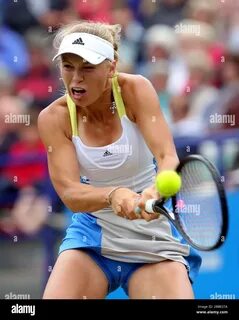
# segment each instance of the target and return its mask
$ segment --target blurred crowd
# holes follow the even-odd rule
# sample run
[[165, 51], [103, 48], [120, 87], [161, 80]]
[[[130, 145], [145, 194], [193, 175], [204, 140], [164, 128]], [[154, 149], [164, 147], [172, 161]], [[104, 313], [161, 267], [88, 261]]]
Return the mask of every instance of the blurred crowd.
[[[63, 89], [58, 69], [52, 62], [53, 53], [52, 42], [55, 32], [61, 25], [77, 20], [101, 21], [121, 25], [122, 29], [118, 70], [122, 72], [141, 74], [149, 79], [157, 92], [162, 110], [175, 138], [200, 137], [232, 131], [238, 136], [239, 120], [239, 2], [231, 0], [78, 0], [0, 0], [0, 174], [0, 230], [10, 233], [17, 232], [34, 233], [43, 222], [49, 213], [62, 210], [62, 206], [49, 181], [45, 159], [45, 152], [38, 135], [37, 126], [37, 114], [55, 99], [62, 95]], [[239, 185], [239, 154], [237, 141], [236, 146], [233, 141], [226, 151], [234, 154], [230, 158], [230, 175], [235, 184]], [[11, 210], [11, 222], [8, 214]]]

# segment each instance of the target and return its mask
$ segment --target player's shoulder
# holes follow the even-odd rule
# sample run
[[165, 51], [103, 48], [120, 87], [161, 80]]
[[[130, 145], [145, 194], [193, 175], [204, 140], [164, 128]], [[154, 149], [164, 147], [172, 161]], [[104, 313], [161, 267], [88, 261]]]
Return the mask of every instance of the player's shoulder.
[[57, 117], [61, 114], [63, 113], [63, 114], [67, 112], [67, 110], [66, 105], [67, 107], [66, 101], [66, 97], [64, 96], [61, 97], [55, 100], [49, 105], [45, 108], [39, 113], [39, 118], [43, 118], [46, 120], [51, 120]]
[[148, 97], [152, 95], [155, 95], [155, 91], [150, 81], [145, 77], [141, 75], [137, 74], [132, 74], [120, 73], [118, 77], [118, 79], [119, 85], [121, 89], [121, 93], [125, 106], [128, 117], [134, 122], [136, 121], [136, 113], [138, 113], [138, 107], [140, 103], [140, 100], [142, 104], [142, 97]]
[[141, 98], [143, 94], [144, 95], [155, 94], [153, 85], [152, 84], [147, 78], [141, 75], [137, 74], [132, 74], [120, 73], [118, 78], [119, 80], [119, 85], [121, 89], [121, 91], [122, 97], [126, 104], [133, 104], [137, 103], [137, 100]]
[[40, 131], [46, 131], [55, 130], [56, 128], [63, 129], [65, 132], [65, 126], [68, 121], [69, 115], [67, 107], [66, 96], [64, 96], [59, 98], [54, 101], [40, 112], [38, 118], [38, 127]]
[[127, 90], [131, 91], [132, 89], [135, 90], [139, 89], [143, 87], [151, 85], [151, 82], [145, 77], [143, 75], [137, 74], [119, 73], [118, 75], [118, 79], [120, 87], [126, 90]]

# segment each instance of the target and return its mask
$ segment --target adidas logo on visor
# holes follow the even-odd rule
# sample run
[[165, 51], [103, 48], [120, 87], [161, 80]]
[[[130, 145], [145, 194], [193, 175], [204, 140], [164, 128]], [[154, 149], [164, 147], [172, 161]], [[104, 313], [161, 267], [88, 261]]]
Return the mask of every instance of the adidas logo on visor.
[[78, 44], [85, 45], [85, 44], [82, 39], [81, 37], [77, 39], [73, 42], [71, 43], [74, 44]]

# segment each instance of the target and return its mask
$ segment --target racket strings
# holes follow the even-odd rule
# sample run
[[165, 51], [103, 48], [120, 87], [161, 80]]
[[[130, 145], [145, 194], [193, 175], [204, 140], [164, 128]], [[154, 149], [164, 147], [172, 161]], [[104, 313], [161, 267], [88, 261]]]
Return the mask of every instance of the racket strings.
[[176, 210], [178, 214], [178, 221], [184, 232], [192, 242], [198, 246], [207, 248], [208, 247], [213, 247], [218, 241], [221, 235], [222, 220], [221, 205], [216, 183], [213, 178], [212, 174], [208, 167], [203, 162], [195, 160], [187, 162], [182, 168], [181, 172], [182, 186], [177, 195]]

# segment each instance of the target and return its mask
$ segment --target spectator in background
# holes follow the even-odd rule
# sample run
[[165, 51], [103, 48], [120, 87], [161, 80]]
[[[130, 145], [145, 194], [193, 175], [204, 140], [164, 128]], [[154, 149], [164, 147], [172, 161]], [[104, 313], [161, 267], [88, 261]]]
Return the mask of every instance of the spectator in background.
[[227, 188], [230, 189], [235, 188], [233, 189], [238, 189], [239, 187], [239, 150], [237, 150], [237, 152], [233, 160], [233, 161], [232, 165], [230, 169], [227, 173], [225, 181], [226, 185]]
[[15, 93], [15, 79], [8, 70], [5, 65], [4, 65], [0, 63], [0, 98], [6, 96], [14, 95]]
[[[232, 121], [227, 123], [220, 121], [220, 116], [225, 115], [229, 112], [228, 108], [230, 111], [231, 107], [234, 113], [236, 110], [235, 105], [235, 101], [237, 100], [239, 89], [239, 55], [231, 54], [229, 53], [224, 56], [224, 62], [221, 63], [221, 68], [220, 73], [221, 75], [222, 87], [219, 92], [217, 99], [212, 103], [209, 106], [206, 111], [205, 117], [207, 120], [207, 124], [210, 130], [220, 130], [224, 128], [224, 124], [228, 125], [233, 128], [236, 125], [231, 126]], [[214, 119], [216, 121], [211, 121]]]
[[182, 92], [187, 84], [187, 80], [189, 76], [189, 72], [187, 64], [186, 58], [191, 51], [197, 50], [205, 52], [205, 53], [213, 63], [213, 66], [216, 70], [221, 63], [222, 57], [222, 51], [217, 49], [221, 46], [216, 42], [215, 33], [215, 29], [209, 24], [197, 21], [196, 20], [184, 19], [178, 23], [175, 27], [175, 31], [177, 36], [178, 43], [177, 58], [179, 64], [181, 64], [181, 69], [183, 74], [187, 76], [181, 77], [181, 81], [177, 81], [177, 77], [175, 77], [175, 81], [171, 84], [172, 86], [172, 91], [179, 93], [183, 93]]
[[[143, 21], [143, 18], [141, 13], [140, 12], [141, 0], [127, 0], [128, 4], [132, 10], [134, 14], [134, 16], [138, 22], [139, 21], [142, 25]], [[151, 1], [150, 3], [152, 3]]]
[[[15, 122], [12, 122], [8, 120], [11, 115], [15, 115], [16, 116], [24, 113], [24, 105], [22, 101], [17, 97], [9, 96], [5, 95], [7, 96], [1, 96], [0, 99], [0, 150], [0, 154], [2, 155], [8, 152], [12, 144], [16, 142], [18, 138], [18, 134], [17, 134], [19, 126], [19, 124]], [[1, 162], [0, 169], [1, 171], [2, 166], [4, 163]]]
[[175, 24], [175, 29], [179, 43], [179, 48], [180, 54], [185, 54], [191, 50], [197, 49], [205, 51], [210, 55], [212, 48], [215, 44], [215, 29], [209, 24], [195, 20], [185, 19], [181, 21], [176, 25]]
[[227, 44], [228, 44], [229, 51], [235, 54], [239, 54], [239, 10], [238, 10], [233, 17], [230, 22], [228, 34]]
[[[74, 9], [72, 2], [74, 2], [74, 0], [45, 0], [43, 1], [47, 3], [47, 7], [44, 13], [39, 12], [37, 15], [40, 24], [45, 28], [50, 29], [49, 32], [52, 32], [55, 27], [59, 27], [61, 24], [65, 24], [77, 19], [77, 14]], [[32, 9], [32, 11], [37, 1], [32, 0], [28, 0], [26, 1], [31, 2]]]
[[185, 8], [185, 14], [187, 18], [207, 23], [212, 25], [213, 27], [217, 21], [217, 11], [219, 6], [218, 4], [218, 0], [209, 0], [211, 1], [205, 0], [199, 0], [201, 1], [195, 0], [189, 0]]
[[0, 24], [0, 65], [3, 65], [11, 75], [15, 77], [23, 75], [28, 71], [29, 67], [29, 57], [25, 43], [24, 38], [15, 32], [11, 30], [6, 26]]
[[[174, 27], [176, 23], [184, 17], [184, 11], [187, 0], [167, 0], [155, 1], [151, 3], [150, 4], [151, 1], [146, 0], [142, 0], [141, 11], [144, 16], [145, 26], [147, 28], [155, 24], [162, 24]], [[144, 15], [144, 12], [146, 12], [147, 16]]]
[[48, 43], [49, 39], [44, 31], [40, 28], [32, 28], [26, 33], [25, 37], [29, 53], [30, 68], [27, 74], [23, 77], [19, 78], [16, 84], [16, 89], [19, 95], [31, 103], [35, 103], [38, 108], [41, 109], [51, 102], [56, 91], [57, 86], [56, 81], [51, 69], [48, 48], [49, 48]]
[[[44, 181], [46, 173], [46, 167], [43, 160], [44, 159], [45, 151], [43, 146], [39, 138], [37, 127], [37, 119], [38, 113], [35, 109], [31, 109], [24, 113], [26, 117], [21, 119], [24, 119], [25, 123], [19, 124], [19, 129], [18, 133], [19, 137], [19, 140], [12, 144], [8, 152], [10, 157], [10, 161], [4, 171], [4, 176], [13, 182], [15, 176], [16, 178], [14, 182], [18, 188], [21, 188], [35, 185], [37, 186]], [[18, 158], [22, 159], [20, 157], [25, 157], [27, 163], [18, 162]], [[41, 155], [43, 159], [38, 159]]]
[[138, 72], [144, 75], [147, 75], [147, 71], [146, 68], [149, 63], [154, 63], [161, 59], [167, 60], [169, 64], [169, 73], [167, 87], [168, 92], [173, 95], [180, 94], [182, 93], [186, 85], [188, 77], [188, 70], [185, 59], [184, 52], [180, 47], [180, 41], [181, 41], [179, 33], [176, 28], [174, 29], [170, 27], [163, 25], [154, 25], [146, 31], [144, 39], [144, 44], [145, 48], [144, 53], [145, 62], [139, 65]]
[[155, 1], [139, 0], [138, 11], [138, 16], [141, 22], [145, 28], [149, 28], [148, 22], [153, 15], [154, 15], [158, 8], [158, 6]]
[[[182, 68], [181, 63], [182, 62], [178, 60], [178, 56], [174, 55], [177, 48], [177, 39], [175, 31], [173, 28], [163, 25], [154, 25], [146, 31], [144, 38], [143, 45], [144, 50], [143, 51], [143, 62], [138, 65], [136, 72], [145, 76], [147, 76], [147, 67], [152, 64], [162, 59], [168, 61], [169, 65], [169, 71], [168, 88], [167, 88], [169, 92], [175, 94], [175, 90], [182, 91], [182, 87], [181, 83], [185, 83], [187, 78], [187, 74], [185, 74], [185, 68]], [[180, 89], [177, 89], [179, 85]]]
[[230, 53], [232, 49], [233, 53], [235, 53], [232, 47], [230, 47], [230, 41], [231, 33], [236, 25], [238, 25], [239, 4], [239, 2], [234, 0], [229, 0], [225, 1], [221, 1], [218, 9], [219, 9], [217, 13], [218, 21], [220, 18], [220, 20], [222, 27], [220, 31], [223, 36], [223, 39], [227, 46], [229, 45], [227, 48]]
[[216, 67], [221, 63], [221, 58], [225, 51], [225, 46], [224, 44], [225, 38], [223, 22], [218, 16], [218, 12], [220, 8], [224, 6], [224, 4], [217, 0], [210, 0], [212, 1], [204, 0], [199, 1], [195, 0], [190, 0], [187, 5], [186, 12], [187, 19], [194, 20], [194, 23], [199, 22], [200, 28], [204, 28], [203, 29], [204, 34], [206, 30], [205, 27], [209, 26], [213, 29], [214, 37], [214, 41], [213, 46], [209, 47], [210, 54]]
[[[19, 123], [9, 121], [9, 117], [12, 115], [17, 116], [24, 112], [24, 105], [20, 99], [16, 97], [8, 96], [1, 96], [0, 99], [0, 155], [0, 207], [1, 211], [7, 209], [11, 208], [13, 204], [17, 197], [18, 192], [17, 188], [13, 182], [13, 180], [9, 180], [5, 175], [5, 169], [9, 162], [9, 151], [12, 146], [18, 141], [18, 137], [17, 133], [19, 128]], [[0, 229], [3, 228], [1, 220], [0, 222]]]
[[167, 89], [168, 85], [169, 68], [169, 64], [167, 60], [161, 59], [158, 60], [158, 61], [154, 63], [149, 63], [148, 67], [146, 65], [147, 73], [147, 78], [150, 80], [154, 87], [158, 95], [161, 109], [168, 124], [170, 124], [172, 120], [171, 119], [171, 114], [169, 105], [171, 96]]
[[46, 29], [55, 27], [62, 23], [66, 23], [76, 18], [73, 8], [68, 0], [43, 0], [39, 1], [31, 0], [20, 0], [18, 1], [6, 1], [5, 8], [3, 16], [3, 20], [5, 24], [15, 31], [24, 35], [28, 30], [32, 28], [41, 26]]
[[0, 9], [1, 7], [0, 16], [0, 25], [2, 23], [5, 11], [6, 4], [5, 0], [0, 0]]
[[170, 102], [170, 108], [172, 119], [171, 128], [174, 137], [184, 137], [201, 136], [206, 133], [205, 128], [203, 124], [192, 117], [189, 114], [190, 107], [188, 98], [186, 95], [182, 95], [178, 96], [179, 95], [172, 97], [171, 101]]
[[176, 38], [174, 29], [170, 27], [163, 25], [158, 24], [153, 26], [146, 31], [144, 41], [145, 39], [146, 53], [146, 58], [149, 60], [155, 60], [163, 58], [164, 59], [169, 59], [173, 51], [176, 47]]
[[238, 94], [235, 96], [225, 105], [224, 112], [228, 117], [228, 119], [231, 119], [231, 121], [228, 121], [221, 124], [222, 129], [239, 129], [239, 94]]
[[121, 35], [119, 53], [120, 57], [119, 66], [118, 68], [120, 72], [133, 73], [139, 54], [139, 50], [144, 31], [144, 29], [140, 23], [135, 20], [133, 11], [127, 4], [125, 0], [114, 4], [112, 12], [112, 23], [121, 25]]
[[185, 57], [187, 66], [189, 71], [189, 75], [188, 82], [185, 89], [185, 94], [189, 95], [189, 101], [190, 105], [189, 116], [193, 117], [197, 122], [205, 123], [204, 115], [209, 104], [214, 102], [218, 95], [218, 90], [212, 85], [214, 72], [214, 67], [211, 59], [208, 53], [204, 51], [200, 50], [192, 50], [187, 53]]
[[33, 109], [24, 114], [29, 117], [29, 122], [18, 124], [19, 140], [15, 142], [9, 147], [8, 154], [8, 162], [3, 171], [2, 176], [9, 184], [8, 189], [4, 192], [11, 193], [12, 199], [10, 208], [11, 210], [12, 226], [13, 230], [22, 232], [29, 234], [37, 232], [47, 218], [49, 201], [44, 192], [47, 175], [45, 157], [45, 151], [38, 134], [37, 123], [38, 112], [33, 110]]
[[[31, 10], [30, 1], [24, 0], [20, 0], [22, 1], [6, 1], [5, 4], [5, 8], [4, 12], [3, 19], [4, 24], [11, 28], [14, 31], [18, 33], [23, 34], [30, 28], [38, 25], [38, 21]], [[47, 1], [33, 1], [36, 2], [40, 2], [45, 8], [45, 2]]]
[[113, 2], [114, 1], [108, 0], [97, 0], [85, 1], [71, 0], [72, 4], [80, 19], [85, 20], [111, 22], [112, 19], [111, 14], [111, 10]]

